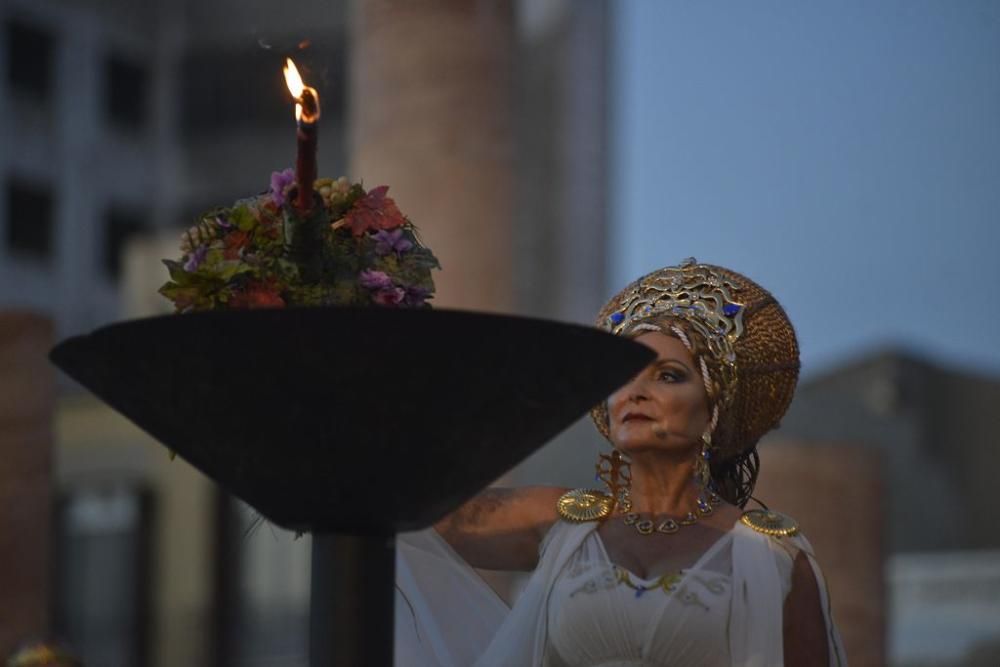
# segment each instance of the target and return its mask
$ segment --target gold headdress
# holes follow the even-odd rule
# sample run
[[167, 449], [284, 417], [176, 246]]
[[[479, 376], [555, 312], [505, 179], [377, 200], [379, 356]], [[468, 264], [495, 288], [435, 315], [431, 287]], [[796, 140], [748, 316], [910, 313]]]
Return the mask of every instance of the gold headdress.
[[[742, 275], [721, 267], [697, 263], [692, 257], [679, 265], [662, 268], [635, 281], [610, 300], [599, 314], [597, 325], [615, 335], [634, 335], [644, 330], [664, 330], [656, 322], [674, 322], [700, 339], [697, 349], [706, 354], [706, 388], [717, 414], [717, 423], [712, 438], [713, 447], [722, 461], [752, 449], [762, 435], [776, 426], [790, 403], [798, 377], [799, 355], [794, 329], [781, 307], [769, 292]], [[591, 412], [599, 432], [609, 438], [607, 407], [603, 402]]]

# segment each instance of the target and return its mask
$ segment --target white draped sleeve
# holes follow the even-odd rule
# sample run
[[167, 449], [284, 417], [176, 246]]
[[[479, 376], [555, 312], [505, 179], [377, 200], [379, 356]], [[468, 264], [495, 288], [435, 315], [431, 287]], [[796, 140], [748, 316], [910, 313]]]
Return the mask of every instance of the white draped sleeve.
[[733, 530], [732, 555], [733, 592], [730, 619], [730, 651], [733, 665], [743, 667], [773, 667], [783, 665], [782, 619], [783, 591], [777, 559], [782, 556], [769, 538], [738, 522]]
[[[757, 532], [741, 523], [736, 523], [732, 548], [733, 592], [730, 620], [730, 650], [734, 667], [779, 667], [783, 665], [783, 611], [784, 599], [791, 587], [792, 555], [774, 539]], [[829, 652], [829, 666], [834, 667], [846, 667], [847, 663], [842, 644], [831, 615], [829, 598], [821, 571], [814, 557], [812, 548], [804, 536], [780, 538], [807, 555], [818, 585], [826, 624]]]
[[508, 614], [509, 608], [473, 569], [431, 528], [423, 531], [400, 534], [396, 541], [395, 661], [395, 667], [466, 667], [475, 661], [492, 639]]
[[549, 532], [541, 546], [539, 563], [506, 620], [482, 656], [474, 663], [475, 667], [537, 667], [543, 664], [546, 647], [549, 596], [556, 578], [587, 536], [597, 528], [598, 522], [574, 524], [558, 521]]
[[395, 667], [480, 667], [539, 666], [544, 661], [548, 596], [555, 578], [597, 523], [569, 524], [560, 521], [554, 525], [541, 545], [539, 564], [511, 610], [466, 562], [462, 560], [433, 529], [400, 535], [397, 539], [397, 560], [395, 618]]

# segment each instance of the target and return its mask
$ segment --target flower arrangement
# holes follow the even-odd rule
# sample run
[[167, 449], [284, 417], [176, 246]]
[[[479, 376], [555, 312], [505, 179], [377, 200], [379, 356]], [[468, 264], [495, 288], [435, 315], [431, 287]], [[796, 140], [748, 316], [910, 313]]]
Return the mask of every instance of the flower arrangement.
[[400, 211], [383, 186], [367, 191], [359, 184], [342, 179], [320, 179], [315, 182], [316, 205], [305, 215], [291, 204], [289, 194], [294, 185], [294, 172], [289, 169], [272, 174], [270, 190], [203, 215], [197, 224], [183, 234], [180, 260], [164, 260], [171, 279], [158, 290], [173, 303], [177, 313], [209, 310], [272, 307], [338, 305], [375, 305], [403, 307], [427, 307], [434, 290], [431, 269], [441, 268], [437, 259], [419, 240], [416, 228]]

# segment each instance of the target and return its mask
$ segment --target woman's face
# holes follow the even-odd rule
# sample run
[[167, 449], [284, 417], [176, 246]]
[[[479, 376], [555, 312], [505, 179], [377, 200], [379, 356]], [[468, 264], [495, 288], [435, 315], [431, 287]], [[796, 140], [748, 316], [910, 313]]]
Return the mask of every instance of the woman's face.
[[620, 450], [627, 453], [649, 449], [672, 450], [679, 452], [700, 448], [702, 435], [706, 432], [709, 421], [708, 399], [701, 374], [692, 355], [679, 339], [656, 332], [646, 332], [634, 339], [657, 353], [657, 358], [627, 384], [611, 395], [608, 401], [609, 429], [612, 443]]

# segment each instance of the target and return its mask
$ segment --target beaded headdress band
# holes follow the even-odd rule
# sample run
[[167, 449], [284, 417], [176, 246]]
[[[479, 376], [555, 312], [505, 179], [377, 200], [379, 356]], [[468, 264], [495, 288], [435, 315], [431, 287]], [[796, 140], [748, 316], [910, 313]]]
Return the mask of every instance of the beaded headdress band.
[[624, 291], [617, 300], [617, 309], [606, 317], [603, 328], [616, 335], [642, 327], [641, 321], [668, 315], [684, 321], [703, 337], [710, 353], [720, 364], [722, 373], [720, 402], [723, 407], [730, 402], [737, 383], [736, 355], [733, 345], [743, 332], [743, 315], [746, 307], [733, 297], [733, 292], [739, 291], [741, 287], [734, 279], [714, 271], [712, 267], [697, 263], [692, 257], [675, 267], [668, 267], [642, 278]]
[[[798, 375], [798, 347], [793, 327], [781, 307], [768, 292], [752, 280], [723, 267], [702, 264], [691, 258], [676, 266], [665, 267], [640, 278], [609, 301], [599, 314], [597, 325], [614, 335], [633, 335], [648, 329], [677, 337], [695, 354], [689, 335], [700, 339], [702, 353], [696, 353], [712, 405], [713, 446], [724, 458], [741, 453], [752, 447], [763, 434], [776, 426], [791, 400]], [[606, 403], [601, 403], [591, 412], [597, 428], [606, 438], [610, 438]]]

